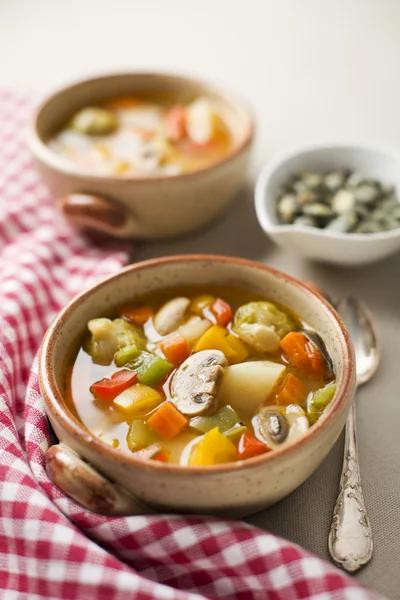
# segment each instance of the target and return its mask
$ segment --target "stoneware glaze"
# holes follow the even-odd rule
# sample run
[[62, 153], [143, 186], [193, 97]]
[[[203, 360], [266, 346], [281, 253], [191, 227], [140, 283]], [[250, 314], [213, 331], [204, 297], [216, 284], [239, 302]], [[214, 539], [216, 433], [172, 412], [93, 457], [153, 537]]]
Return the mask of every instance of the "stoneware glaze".
[[335, 143], [301, 147], [281, 155], [267, 164], [258, 177], [255, 194], [256, 213], [262, 229], [273, 241], [299, 255], [312, 260], [344, 266], [359, 266], [381, 260], [400, 250], [400, 228], [375, 234], [338, 233], [325, 230], [297, 225], [285, 225], [279, 224], [276, 212], [276, 201], [282, 187], [294, 173], [303, 171], [322, 172], [348, 170], [357, 172], [395, 186], [398, 196], [400, 192], [400, 154], [399, 150], [352, 143]]
[[[79, 226], [96, 229], [117, 237], [153, 238], [168, 237], [186, 233], [204, 225], [218, 216], [236, 196], [244, 184], [253, 134], [253, 123], [250, 113], [232, 96], [194, 79], [164, 74], [129, 73], [84, 80], [63, 89], [48, 97], [39, 108], [28, 130], [28, 142], [37, 167], [45, 183], [56, 197], [60, 198], [60, 208], [71, 222]], [[232, 150], [224, 158], [208, 167], [194, 172], [180, 175], [143, 178], [108, 176], [93, 176], [82, 173], [49, 148], [45, 143], [75, 112], [85, 106], [109, 100], [116, 97], [143, 92], [161, 92], [170, 92], [177, 101], [185, 102], [202, 95], [212, 98], [217, 104], [232, 133], [234, 141]]]
[[[40, 384], [50, 422], [62, 444], [47, 457], [48, 471], [64, 490], [90, 508], [115, 514], [120, 513], [148, 512], [149, 508], [167, 512], [212, 514], [239, 517], [251, 514], [280, 500], [304, 482], [320, 464], [331, 449], [344, 425], [355, 389], [355, 371], [353, 351], [347, 332], [332, 306], [323, 298], [295, 279], [260, 264], [239, 259], [217, 256], [195, 255], [161, 258], [129, 266], [75, 298], [59, 315], [49, 329], [42, 344], [39, 361]], [[320, 333], [332, 357], [337, 377], [337, 393], [321, 418], [300, 440], [275, 451], [243, 461], [208, 467], [181, 467], [177, 465], [140, 461], [127, 452], [118, 451], [90, 434], [69, 411], [63, 400], [63, 380], [67, 357], [82, 335], [89, 319], [101, 316], [114, 306], [151, 291], [177, 285], [214, 283], [229, 285], [261, 294], [290, 308]], [[81, 498], [78, 485], [70, 480], [75, 475], [85, 481], [85, 463], [79, 460], [79, 455], [105, 477], [118, 484], [114, 499], [108, 503], [88, 502]], [[101, 494], [101, 489], [110, 490], [107, 480], [98, 481], [91, 471], [84, 496]], [[74, 456], [76, 461], [66, 476], [57, 477], [57, 462], [64, 469]], [[121, 486], [133, 497], [130, 503], [121, 494]], [[64, 457], [65, 445], [76, 452]]]

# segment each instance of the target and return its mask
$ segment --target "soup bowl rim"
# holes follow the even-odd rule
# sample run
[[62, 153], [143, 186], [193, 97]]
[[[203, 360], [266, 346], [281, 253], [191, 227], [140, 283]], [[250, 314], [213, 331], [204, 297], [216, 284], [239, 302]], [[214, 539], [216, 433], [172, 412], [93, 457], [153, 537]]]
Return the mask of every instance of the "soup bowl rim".
[[[143, 261], [129, 265], [94, 285], [73, 298], [58, 315], [48, 329], [43, 340], [39, 353], [39, 381], [47, 412], [67, 431], [70, 436], [105, 458], [112, 459], [127, 466], [145, 470], [160, 471], [182, 476], [190, 474], [207, 475], [233, 472], [259, 466], [270, 461], [278, 461], [294, 454], [299, 446], [304, 446], [319, 437], [340, 412], [355, 389], [355, 359], [349, 335], [339, 316], [328, 301], [297, 279], [263, 264], [251, 260], [219, 255], [193, 254], [163, 257]], [[340, 333], [340, 342], [343, 358], [343, 374], [333, 399], [319, 419], [297, 440], [272, 451], [253, 457], [233, 462], [207, 466], [186, 466], [156, 461], [147, 461], [136, 458], [128, 452], [115, 449], [92, 434], [69, 410], [62, 395], [58, 389], [53, 372], [53, 356], [56, 339], [65, 323], [72, 316], [77, 306], [85, 302], [93, 292], [128, 273], [166, 265], [166, 266], [184, 262], [200, 263], [204, 261], [222, 264], [235, 264], [242, 267], [255, 268], [268, 273], [278, 280], [295, 287], [308, 297], [311, 302], [318, 304], [335, 320]]]
[[[255, 129], [255, 124], [252, 111], [245, 101], [233, 93], [220, 86], [199, 78], [177, 73], [165, 71], [142, 71], [138, 70], [104, 73], [78, 79], [68, 84], [58, 88], [45, 97], [36, 109], [28, 123], [27, 134], [27, 143], [33, 155], [55, 171], [90, 182], [118, 182], [143, 184], [157, 182], [177, 181], [193, 177], [200, 177], [204, 174], [217, 169], [232, 161], [250, 147], [253, 141]], [[155, 79], [162, 78], [181, 81], [183, 85], [198, 85], [226, 101], [242, 111], [246, 118], [247, 122], [241, 135], [239, 143], [235, 144], [227, 154], [206, 166], [195, 170], [173, 175], [153, 175], [144, 177], [132, 175], [128, 176], [101, 174], [95, 174], [77, 169], [72, 161], [65, 160], [50, 148], [38, 131], [38, 121], [42, 113], [56, 97], [67, 96], [74, 88], [97, 81], [128, 77], [147, 77]]]

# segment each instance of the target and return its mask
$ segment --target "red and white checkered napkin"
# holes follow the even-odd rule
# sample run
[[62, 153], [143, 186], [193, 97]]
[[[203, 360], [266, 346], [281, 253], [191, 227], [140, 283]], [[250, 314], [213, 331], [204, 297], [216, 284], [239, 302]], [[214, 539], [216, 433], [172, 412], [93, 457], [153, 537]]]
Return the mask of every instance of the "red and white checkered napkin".
[[0, 92], [0, 411], [0, 598], [15, 600], [44, 598], [65, 599], [127, 599], [198, 600], [206, 598], [293, 600], [298, 598], [376, 600], [378, 595], [365, 589], [327, 563], [290, 543], [240, 522], [231, 522], [208, 518], [182, 518], [178, 516], [137, 516], [125, 518], [107, 518], [87, 512], [65, 497], [49, 480], [43, 468], [44, 454], [49, 444], [49, 431], [40, 394], [34, 357], [46, 328], [56, 312], [78, 291], [119, 268], [128, 256], [121, 247], [90, 245], [69, 228], [55, 212], [52, 201], [32, 170], [20, 132], [33, 102], [29, 96]]

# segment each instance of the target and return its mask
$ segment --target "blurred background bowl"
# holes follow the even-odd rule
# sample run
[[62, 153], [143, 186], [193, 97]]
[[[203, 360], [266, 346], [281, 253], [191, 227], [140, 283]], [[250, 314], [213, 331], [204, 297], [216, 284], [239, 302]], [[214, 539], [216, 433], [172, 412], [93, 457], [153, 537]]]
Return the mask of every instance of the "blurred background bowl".
[[[154, 238], [171, 237], [192, 231], [215, 219], [238, 194], [245, 182], [250, 150], [253, 138], [253, 120], [248, 110], [231, 95], [198, 80], [169, 74], [147, 73], [126, 73], [109, 75], [80, 81], [62, 89], [51, 95], [42, 103], [33, 119], [28, 131], [28, 143], [38, 169], [45, 183], [56, 197], [61, 199], [60, 206], [67, 218], [76, 225], [96, 229], [117, 237]], [[85, 174], [50, 149], [47, 144], [48, 139], [76, 112], [86, 106], [100, 103], [121, 96], [156, 92], [170, 93], [176, 101], [185, 103], [201, 96], [214, 99], [233, 136], [233, 146], [230, 152], [220, 160], [203, 169], [179, 175], [142, 178]]]
[[389, 231], [368, 234], [356, 233], [338, 233], [327, 230], [292, 224], [284, 225], [279, 223], [276, 207], [278, 198], [282, 188], [295, 173], [303, 172], [353, 171], [386, 183], [393, 184], [397, 193], [400, 193], [400, 151], [368, 145], [348, 143], [330, 143], [304, 146], [281, 155], [268, 163], [261, 172], [256, 183], [255, 196], [255, 203], [258, 220], [265, 233], [276, 243], [301, 256], [315, 261], [347, 266], [358, 266], [384, 259], [400, 250], [400, 228]]

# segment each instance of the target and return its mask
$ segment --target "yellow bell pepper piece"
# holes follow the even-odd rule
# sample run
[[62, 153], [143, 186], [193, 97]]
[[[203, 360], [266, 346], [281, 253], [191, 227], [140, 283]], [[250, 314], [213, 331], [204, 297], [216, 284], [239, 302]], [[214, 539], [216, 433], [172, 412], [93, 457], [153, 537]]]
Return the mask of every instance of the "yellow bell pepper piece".
[[249, 356], [249, 352], [243, 342], [237, 337], [233, 334], [229, 333], [226, 339], [230, 346], [232, 348], [236, 355], [235, 361], [231, 361], [237, 363], [242, 362]]
[[114, 399], [113, 403], [116, 408], [127, 415], [135, 418], [143, 416], [147, 414], [161, 403], [163, 399], [160, 393], [154, 389], [146, 385], [140, 383], [136, 383], [125, 390]]
[[234, 461], [237, 456], [237, 450], [234, 444], [215, 427], [204, 435], [204, 436], [194, 447], [191, 453], [188, 464], [191, 466], [205, 466], [224, 463]]
[[207, 307], [211, 305], [215, 301], [215, 297], [208, 295], [199, 295], [192, 300], [189, 308], [191, 312], [200, 316], [204, 315], [203, 314], [203, 310]]
[[194, 347], [194, 351], [197, 352], [210, 349], [219, 350], [226, 356], [229, 364], [241, 362], [247, 358], [249, 352], [243, 343], [225, 328], [214, 324], [208, 331], [206, 331]]

